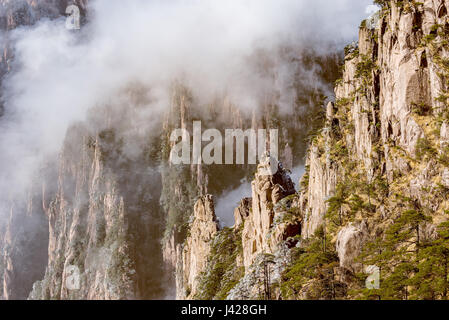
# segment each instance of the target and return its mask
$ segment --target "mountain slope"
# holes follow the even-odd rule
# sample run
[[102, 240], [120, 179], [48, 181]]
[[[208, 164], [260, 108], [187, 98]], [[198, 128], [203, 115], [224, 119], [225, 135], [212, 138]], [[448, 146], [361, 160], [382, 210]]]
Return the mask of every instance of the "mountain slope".
[[[447, 221], [449, 209], [448, 115], [448, 52], [449, 26], [447, 11], [449, 1], [376, 1], [383, 7], [378, 13], [361, 25], [358, 45], [347, 46], [343, 75], [335, 87], [336, 101], [327, 105], [325, 127], [314, 136], [307, 155], [306, 171], [296, 196], [268, 198], [269, 210], [264, 211], [262, 216], [267, 222], [253, 225], [258, 210], [242, 210], [249, 216], [236, 217], [247, 229], [249, 223], [256, 231], [242, 235], [239, 224], [234, 227], [234, 250], [221, 251], [221, 258], [213, 254], [215, 247], [227, 242], [220, 234], [231, 232], [224, 228], [210, 243], [211, 256], [200, 264], [196, 273], [201, 275], [196, 280], [205, 290], [192, 296], [191, 281], [178, 287], [178, 297], [237, 298], [327, 299], [370, 298], [393, 299], [447, 298], [447, 268], [443, 264], [447, 256]], [[370, 273], [369, 265], [375, 265], [380, 272], [381, 286], [375, 290], [366, 289], [364, 280]], [[290, 234], [291, 228], [280, 228], [281, 237], [276, 239], [277, 248], [273, 248], [271, 235], [279, 230], [278, 220], [284, 221], [287, 215], [290, 227], [294, 221], [301, 221], [300, 228]], [[246, 270], [238, 278], [229, 280], [226, 274], [235, 273], [241, 266]], [[257, 174], [253, 184], [253, 204], [260, 199], [254, 191], [258, 179]], [[196, 234], [190, 234], [188, 241], [202, 241]], [[220, 285], [215, 284], [217, 272], [223, 280]], [[236, 263], [222, 255], [238, 256]], [[189, 247], [184, 247], [181, 257], [189, 254]], [[184, 274], [183, 267], [178, 266], [178, 276]], [[273, 195], [273, 187], [268, 187], [268, 194]], [[426, 286], [424, 290], [420, 285], [425, 280]]]

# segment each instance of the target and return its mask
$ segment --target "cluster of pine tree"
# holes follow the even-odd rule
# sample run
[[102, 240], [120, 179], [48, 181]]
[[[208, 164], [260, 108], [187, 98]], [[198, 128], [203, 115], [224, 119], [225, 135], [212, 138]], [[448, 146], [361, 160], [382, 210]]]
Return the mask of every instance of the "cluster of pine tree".
[[292, 259], [293, 263], [284, 274], [281, 285], [281, 292], [283, 297], [287, 299], [336, 299], [343, 298], [346, 294], [346, 285], [339, 280], [335, 271], [339, 264], [337, 255], [335, 249], [323, 227], [320, 227], [310, 239], [304, 240], [300, 247], [295, 249]]
[[[423, 229], [431, 219], [415, 201], [414, 208], [405, 211], [386, 229], [385, 233], [366, 245], [359, 259], [365, 265], [374, 265], [378, 267], [380, 272], [380, 284], [379, 289], [370, 289], [366, 288], [354, 291], [354, 297], [365, 299], [394, 300], [425, 299], [441, 299], [446, 300], [448, 296], [449, 252], [449, 222], [442, 222], [431, 235], [425, 233]], [[361, 280], [367, 275], [360, 275]]]

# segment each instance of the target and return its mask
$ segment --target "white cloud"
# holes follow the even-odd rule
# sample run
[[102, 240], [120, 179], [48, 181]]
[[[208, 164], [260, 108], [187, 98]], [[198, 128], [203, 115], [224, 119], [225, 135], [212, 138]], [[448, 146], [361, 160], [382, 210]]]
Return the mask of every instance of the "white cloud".
[[[131, 83], [139, 83], [150, 89], [153, 102], [142, 115], [150, 123], [158, 113], [169, 106], [168, 88], [174, 79], [183, 79], [192, 88], [199, 101], [208, 101], [217, 93], [225, 92], [235, 104], [243, 108], [254, 108], [268, 90], [272, 90], [273, 83], [261, 73], [256, 72], [251, 62], [258, 49], [273, 54], [280, 46], [289, 46], [298, 51], [306, 47], [323, 51], [328, 50], [330, 42], [343, 45], [356, 37], [359, 23], [370, 0], [226, 0], [153, 1], [143, 0], [97, 0], [92, 2], [91, 23], [83, 27], [80, 34], [66, 31], [64, 18], [53, 21], [43, 21], [34, 27], [25, 27], [12, 32], [16, 58], [13, 73], [8, 76], [3, 89], [6, 113], [0, 120], [0, 167], [0, 189], [3, 197], [9, 198], [15, 193], [20, 196], [43, 161], [59, 152], [67, 128], [74, 122], [85, 118], [87, 110], [96, 105], [113, 105], [119, 101], [119, 93]], [[278, 61], [277, 70], [281, 95], [288, 96], [292, 66], [274, 56]]]
[[380, 7], [377, 5], [371, 4], [366, 7], [365, 12], [368, 16], [370, 16], [380, 10]]

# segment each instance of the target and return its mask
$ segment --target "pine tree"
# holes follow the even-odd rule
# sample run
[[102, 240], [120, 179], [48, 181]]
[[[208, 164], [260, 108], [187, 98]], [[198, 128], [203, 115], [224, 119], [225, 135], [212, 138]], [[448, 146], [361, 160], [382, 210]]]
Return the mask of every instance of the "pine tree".
[[448, 300], [449, 291], [448, 279], [449, 271], [449, 222], [444, 222], [438, 226], [437, 231], [438, 235], [437, 239], [430, 241], [422, 246], [424, 247], [419, 251], [419, 259], [420, 261], [418, 271], [413, 277], [412, 282], [416, 288], [413, 298], [418, 299], [439, 299]]
[[388, 228], [381, 239], [377, 239], [367, 245], [360, 258], [365, 265], [376, 265], [380, 270], [380, 288], [376, 290], [363, 289], [361, 292], [362, 298], [374, 298], [391, 300], [396, 299], [404, 299], [406, 300], [410, 298], [410, 290], [416, 282], [413, 278], [416, 273], [419, 273], [420, 249], [421, 245], [420, 230], [422, 224], [430, 220], [421, 210], [412, 209], [406, 211]]
[[338, 265], [338, 258], [333, 245], [331, 243], [323, 228], [322, 227], [317, 230], [312, 238], [307, 240], [303, 247], [298, 249], [293, 263], [284, 274], [281, 288], [283, 297], [289, 297], [298, 298], [301, 290], [307, 287], [307, 297], [311, 299], [336, 299], [343, 296], [346, 291], [344, 285], [337, 280], [334, 270]]
[[343, 212], [343, 206], [349, 202], [346, 201], [347, 195], [347, 189], [344, 184], [339, 184], [336, 189], [335, 195], [328, 200], [327, 199], [328, 206], [328, 210], [326, 216], [326, 218], [329, 222], [332, 229], [336, 229], [343, 225], [343, 219], [344, 221]]

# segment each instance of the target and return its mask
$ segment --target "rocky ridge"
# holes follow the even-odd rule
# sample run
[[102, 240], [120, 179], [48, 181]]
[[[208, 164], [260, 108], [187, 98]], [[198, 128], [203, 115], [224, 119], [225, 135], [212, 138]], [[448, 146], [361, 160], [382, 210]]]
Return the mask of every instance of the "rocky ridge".
[[[423, 298], [423, 293], [410, 287], [397, 285], [394, 292], [383, 289], [367, 293], [358, 279], [359, 275], [367, 272], [365, 261], [375, 261], [375, 246], [382, 250], [406, 250], [402, 257], [409, 257], [409, 261], [401, 261], [405, 265], [424, 265], [429, 257], [417, 255], [439, 239], [449, 210], [447, 199], [449, 193], [448, 176], [448, 65], [449, 22], [447, 13], [449, 2], [440, 0], [422, 1], [379, 1], [381, 10], [361, 25], [358, 44], [347, 46], [343, 73], [335, 88], [336, 101], [327, 105], [322, 129], [312, 139], [306, 160], [306, 173], [301, 180], [299, 192], [278, 193], [279, 189], [271, 182], [274, 177], [262, 178], [256, 174], [253, 184], [253, 198], [249, 201], [245, 198], [235, 212], [236, 225], [233, 230], [237, 249], [228, 253], [237, 257], [237, 263], [229, 266], [236, 274], [241, 266], [238, 279], [224, 280], [227, 291], [223, 293], [223, 286], [218, 286], [221, 294], [208, 293], [207, 298], [249, 299], [254, 298], [311, 299], [329, 299], [373, 296], [406, 299], [412, 295], [416, 298]], [[295, 228], [276, 225], [276, 205], [284, 201], [289, 202], [288, 211], [295, 213]], [[396, 271], [393, 266], [401, 259], [398, 252], [387, 259], [377, 260], [384, 265], [385, 286], [389, 286]], [[196, 278], [206, 291], [218, 289], [209, 283], [210, 271]], [[392, 231], [406, 235], [412, 245], [407, 245], [390, 236]], [[307, 272], [306, 267], [314, 263], [309, 257], [321, 258], [321, 263], [314, 265], [315, 271]], [[279, 272], [280, 262], [274, 258], [283, 250], [282, 257], [287, 260]], [[445, 297], [445, 292], [432, 291], [435, 297]], [[410, 233], [406, 228], [410, 224], [417, 233]], [[280, 183], [282, 190], [290, 190], [290, 186]], [[213, 254], [208, 261], [209, 266], [214, 266]], [[419, 275], [410, 273], [410, 282]]]

